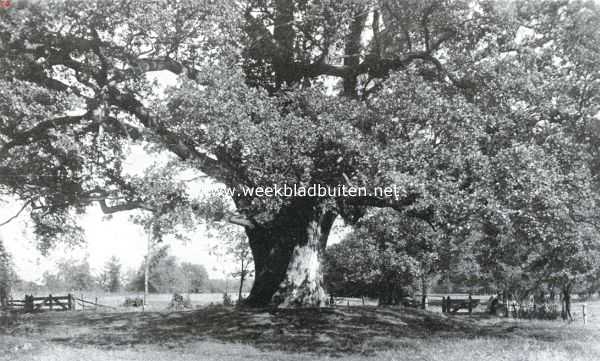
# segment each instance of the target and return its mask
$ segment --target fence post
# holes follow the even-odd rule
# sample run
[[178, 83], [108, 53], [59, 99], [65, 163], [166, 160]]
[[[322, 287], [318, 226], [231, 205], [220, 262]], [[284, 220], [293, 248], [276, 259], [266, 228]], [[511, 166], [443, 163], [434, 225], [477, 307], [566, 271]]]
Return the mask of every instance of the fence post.
[[582, 315], [583, 323], [586, 324], [587, 322], [587, 320], [586, 305], [584, 302], [582, 305]]
[[445, 296], [443, 296], [441, 301], [442, 313], [446, 313], [447, 306], [446, 305], [446, 300]]
[[468, 312], [470, 316], [472, 313], [472, 297], [471, 293], [469, 293], [468, 298]]
[[72, 311], [72, 296], [69, 292], [68, 297], [68, 310], [71, 311]]
[[48, 298], [49, 300], [49, 307], [52, 312], [53, 308], [53, 299], [51, 294], [50, 293]]
[[82, 311], [85, 311], [85, 303], [82, 301], [84, 301], [83, 294], [81, 294], [80, 297], [80, 299], [82, 307]]
[[510, 305], [508, 301], [508, 293], [505, 288], [502, 292], [502, 302], [504, 307], [506, 311], [506, 313], [505, 317], [508, 318], [510, 317], [510, 311], [511, 313]]

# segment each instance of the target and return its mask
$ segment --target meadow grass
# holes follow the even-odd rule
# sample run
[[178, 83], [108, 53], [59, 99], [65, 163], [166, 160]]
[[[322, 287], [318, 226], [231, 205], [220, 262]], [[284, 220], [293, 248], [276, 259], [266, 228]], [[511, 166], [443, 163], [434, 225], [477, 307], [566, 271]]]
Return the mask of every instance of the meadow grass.
[[600, 302], [589, 305], [589, 322], [586, 326], [580, 322], [511, 320], [492, 318], [481, 314], [472, 316], [445, 316], [435, 312], [393, 307], [339, 307], [334, 309], [276, 310], [249, 310], [220, 307], [211, 307], [185, 312], [62, 312], [17, 316], [0, 329], [0, 360], [4, 361], [137, 360], [162, 360], [177, 361], [200, 360], [279, 360], [283, 361], [306, 360], [420, 360], [443, 361], [494, 360], [600, 361]]

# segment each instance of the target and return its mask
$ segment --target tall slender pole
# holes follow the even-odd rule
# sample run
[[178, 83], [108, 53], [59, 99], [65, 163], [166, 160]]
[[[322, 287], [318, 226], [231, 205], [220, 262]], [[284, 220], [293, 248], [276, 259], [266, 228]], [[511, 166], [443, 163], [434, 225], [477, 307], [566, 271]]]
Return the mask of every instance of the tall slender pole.
[[150, 235], [148, 236], [147, 245], [147, 251], [145, 256], [144, 267], [144, 287], [143, 306], [144, 308], [147, 304], [147, 298], [149, 287], [149, 265], [151, 256], [152, 246], [152, 236]]

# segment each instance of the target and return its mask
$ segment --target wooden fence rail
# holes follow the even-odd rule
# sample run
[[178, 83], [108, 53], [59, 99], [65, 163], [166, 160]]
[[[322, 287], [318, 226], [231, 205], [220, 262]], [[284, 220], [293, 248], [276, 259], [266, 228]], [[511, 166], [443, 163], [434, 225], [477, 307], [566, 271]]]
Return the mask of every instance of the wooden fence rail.
[[104, 308], [117, 309], [115, 307], [99, 304], [97, 300], [94, 302], [83, 299], [83, 295], [79, 298], [69, 294], [66, 296], [54, 296], [50, 294], [50, 295], [42, 297], [35, 297], [32, 295], [25, 295], [25, 299], [14, 299], [8, 300], [7, 305], [11, 308], [24, 310], [26, 312], [31, 312], [44, 310], [59, 311], [72, 311], [78, 308], [83, 311], [87, 308], [91, 310], [100, 307]]
[[85, 304], [90, 305], [98, 307], [108, 308], [113, 309], [117, 309], [117, 307], [110, 306], [106, 305], [99, 304], [96, 298], [96, 302], [88, 301], [81, 298], [74, 298], [74, 300], [78, 302], [80, 305], [84, 307]]

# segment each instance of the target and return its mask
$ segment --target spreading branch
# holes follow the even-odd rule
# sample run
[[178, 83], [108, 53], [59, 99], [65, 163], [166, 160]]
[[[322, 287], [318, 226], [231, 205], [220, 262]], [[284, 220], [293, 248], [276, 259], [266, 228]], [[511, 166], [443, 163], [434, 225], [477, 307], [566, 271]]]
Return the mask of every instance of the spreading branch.
[[56, 128], [78, 124], [90, 114], [86, 113], [87, 114], [76, 116], [67, 116], [50, 119], [39, 123], [29, 129], [19, 133], [14, 134], [12, 137], [13, 139], [0, 148], [0, 157], [6, 156], [6, 154], [12, 147], [31, 144], [34, 140], [42, 139], [47, 136], [48, 131]]

